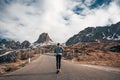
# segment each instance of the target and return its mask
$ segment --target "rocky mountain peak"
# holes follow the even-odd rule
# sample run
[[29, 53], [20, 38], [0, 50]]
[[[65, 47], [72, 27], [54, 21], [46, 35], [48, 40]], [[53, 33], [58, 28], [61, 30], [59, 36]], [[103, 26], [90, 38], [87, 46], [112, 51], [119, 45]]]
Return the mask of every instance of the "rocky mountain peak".
[[40, 35], [38, 39], [35, 43], [45, 43], [52, 42], [52, 40], [49, 36], [48, 33], [44, 33], [40, 34]]

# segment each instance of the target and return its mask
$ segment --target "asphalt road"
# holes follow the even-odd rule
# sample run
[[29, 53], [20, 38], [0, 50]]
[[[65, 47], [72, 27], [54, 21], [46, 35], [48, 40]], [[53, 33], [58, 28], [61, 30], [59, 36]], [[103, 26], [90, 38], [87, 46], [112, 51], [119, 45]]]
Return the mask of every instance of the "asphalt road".
[[55, 59], [55, 58], [56, 57], [47, 55], [43, 55], [41, 56], [37, 59], [30, 63], [24, 67], [20, 69], [6, 75], [7, 76], [2, 76], [1, 75], [0, 80], [120, 80], [120, 73], [106, 71], [93, 68], [88, 67], [86, 66], [82, 66], [79, 64], [75, 64], [68, 61], [64, 61], [63, 59], [62, 64], [62, 72], [58, 74], [54, 73], [56, 72]]

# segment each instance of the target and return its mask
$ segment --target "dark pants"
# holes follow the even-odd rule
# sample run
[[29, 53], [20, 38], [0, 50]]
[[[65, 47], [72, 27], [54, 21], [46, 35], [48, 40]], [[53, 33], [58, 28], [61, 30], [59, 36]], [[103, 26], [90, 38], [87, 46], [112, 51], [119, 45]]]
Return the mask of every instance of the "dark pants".
[[57, 69], [61, 69], [61, 57], [63, 56], [59, 55], [56, 55], [56, 67]]

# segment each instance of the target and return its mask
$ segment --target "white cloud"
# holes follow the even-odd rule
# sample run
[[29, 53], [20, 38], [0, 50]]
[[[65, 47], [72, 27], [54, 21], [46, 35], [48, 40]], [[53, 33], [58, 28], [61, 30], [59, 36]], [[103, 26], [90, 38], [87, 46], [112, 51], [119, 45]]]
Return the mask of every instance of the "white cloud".
[[[9, 38], [21, 41], [28, 40], [31, 42], [35, 42], [41, 33], [45, 32], [49, 33], [50, 37], [56, 42], [64, 42], [70, 37], [87, 27], [90, 26], [102, 26], [106, 25], [120, 21], [119, 16], [120, 18], [120, 9], [119, 11], [120, 6], [115, 2], [118, 0], [114, 0], [110, 5], [106, 6], [102, 6], [91, 10], [89, 7], [85, 6], [86, 3], [88, 6], [93, 4], [95, 0], [86, 0], [84, 5], [82, 2], [77, 2], [73, 0], [43, 0], [39, 0], [33, 4], [27, 5], [28, 2], [25, 3], [24, 0], [18, 0], [21, 2], [13, 2], [13, 3], [6, 6], [5, 7], [3, 13], [1, 10], [0, 15], [1, 19], [0, 20], [0, 31], [2, 31], [3, 37], [8, 38]], [[81, 15], [78, 15], [73, 12], [73, 10], [77, 4], [80, 8], [81, 7], [85, 9], [82, 11], [81, 10]], [[68, 20], [64, 20], [65, 17]]]
[[90, 6], [95, 3], [96, 0], [85, 0], [85, 4], [88, 6]]

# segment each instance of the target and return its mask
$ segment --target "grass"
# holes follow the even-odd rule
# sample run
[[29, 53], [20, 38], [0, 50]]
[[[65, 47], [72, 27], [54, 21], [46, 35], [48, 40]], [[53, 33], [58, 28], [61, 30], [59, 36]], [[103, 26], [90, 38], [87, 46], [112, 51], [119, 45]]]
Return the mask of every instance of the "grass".
[[[0, 75], [10, 72], [14, 71], [20, 68], [25, 66], [25, 65], [29, 63], [28, 59], [24, 59], [26, 60], [20, 60], [16, 62], [8, 63], [0, 63]], [[36, 59], [41, 55], [39, 54], [35, 54], [31, 59], [31, 61], [35, 60]]]
[[109, 66], [116, 67], [120, 68], [120, 52], [114, 52], [110, 51], [110, 48], [115, 46], [119, 46], [120, 44], [120, 43], [114, 42], [99, 42], [101, 43], [93, 42], [89, 42], [87, 43], [76, 44], [69, 46], [65, 47], [65, 52], [64, 56], [67, 60], [71, 60], [78, 63], [85, 64], [100, 65], [105, 66]]

